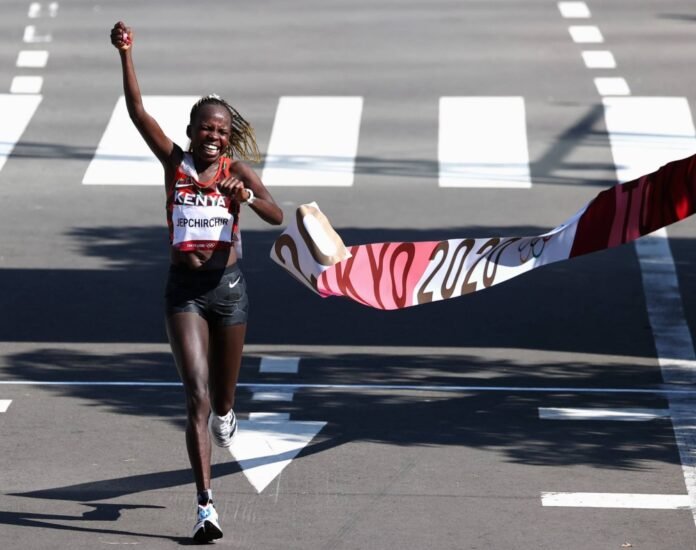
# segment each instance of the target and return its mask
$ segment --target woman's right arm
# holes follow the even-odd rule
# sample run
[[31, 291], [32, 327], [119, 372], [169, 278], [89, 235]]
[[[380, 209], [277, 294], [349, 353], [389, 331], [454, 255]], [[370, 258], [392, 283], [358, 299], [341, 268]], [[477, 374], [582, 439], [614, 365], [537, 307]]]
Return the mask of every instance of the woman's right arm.
[[111, 42], [119, 51], [122, 67], [124, 92], [126, 104], [129, 115], [135, 126], [153, 153], [167, 169], [176, 166], [180, 161], [181, 150], [166, 136], [157, 122], [144, 108], [132, 58], [133, 32], [120, 20], [113, 28], [111, 32]]

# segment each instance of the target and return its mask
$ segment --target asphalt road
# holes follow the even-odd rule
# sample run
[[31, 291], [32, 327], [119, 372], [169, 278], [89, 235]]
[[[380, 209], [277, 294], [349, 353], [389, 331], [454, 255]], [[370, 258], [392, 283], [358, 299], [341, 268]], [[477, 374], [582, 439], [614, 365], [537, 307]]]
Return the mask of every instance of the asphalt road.
[[[112, 24], [121, 18], [135, 30], [134, 56], [143, 94], [182, 96], [216, 92], [229, 99], [255, 126], [261, 151], [267, 150], [278, 99], [283, 96], [362, 96], [364, 101], [353, 186], [345, 188], [278, 187], [271, 191], [289, 217], [297, 205], [316, 199], [347, 244], [471, 236], [539, 234], [565, 219], [617, 178], [600, 95], [567, 28], [571, 24], [597, 24], [618, 64], [605, 74], [624, 77], [635, 97], [684, 97], [696, 111], [693, 37], [696, 13], [692, 0], [590, 1], [591, 23], [564, 20], [556, 3], [544, 0], [419, 1], [411, 0], [201, 2], [60, 2], [56, 14], [29, 19], [30, 1], [4, 0], [0, 25], [0, 94], [8, 91], [16, 74], [43, 76], [43, 100], [0, 173], [0, 287], [0, 403], [11, 401], [0, 417], [0, 536], [3, 547], [88, 549], [121, 545], [163, 549], [187, 544], [194, 513], [194, 491], [183, 442], [183, 397], [166, 344], [161, 309], [168, 255], [163, 192], [155, 186], [86, 186], [81, 183], [121, 92], [119, 58], [107, 39]], [[688, 495], [672, 422], [556, 421], [540, 419], [539, 408], [667, 408], [659, 362], [636, 251], [632, 245], [548, 267], [472, 296], [397, 312], [379, 312], [342, 299], [319, 299], [271, 263], [267, 254], [279, 231], [248, 215], [244, 219], [245, 261], [252, 311], [236, 412], [254, 430], [254, 412], [289, 413], [291, 422], [326, 422], [314, 439], [259, 493], [231, 456], [216, 449], [213, 487], [226, 534], [219, 546], [256, 549], [613, 549], [664, 550], [696, 548], [693, 503], [679, 510], [542, 506], [543, 492]], [[531, 189], [455, 189], [438, 187], [438, 101], [441, 96], [523, 96], [525, 100]], [[668, 230], [687, 331], [696, 327], [695, 220], [686, 220]], [[21, 49], [45, 49], [51, 54], [45, 69], [19, 69], [14, 64]], [[297, 374], [261, 372], [260, 363], [268, 355], [300, 358]], [[270, 384], [295, 385], [292, 400], [261, 401], [256, 394]], [[23, 43], [27, 24], [51, 42]]]

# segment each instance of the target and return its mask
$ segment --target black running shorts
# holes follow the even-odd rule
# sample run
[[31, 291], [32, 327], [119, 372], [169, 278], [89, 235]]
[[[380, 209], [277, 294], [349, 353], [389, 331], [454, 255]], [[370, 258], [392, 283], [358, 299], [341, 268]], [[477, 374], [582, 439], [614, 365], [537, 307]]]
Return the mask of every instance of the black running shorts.
[[235, 264], [223, 270], [192, 270], [172, 265], [170, 269], [165, 294], [166, 315], [170, 316], [177, 313], [189, 312], [198, 314], [211, 323], [227, 326], [247, 323], [249, 305], [244, 276], [236, 263]]

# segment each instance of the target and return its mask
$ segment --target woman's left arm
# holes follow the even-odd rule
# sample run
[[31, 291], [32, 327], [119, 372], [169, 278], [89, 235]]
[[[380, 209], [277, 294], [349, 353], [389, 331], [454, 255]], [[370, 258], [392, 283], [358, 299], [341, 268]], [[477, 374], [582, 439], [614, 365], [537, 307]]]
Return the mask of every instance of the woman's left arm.
[[280, 225], [283, 221], [283, 213], [261, 180], [251, 167], [239, 161], [235, 161], [232, 165], [229, 177], [219, 184], [219, 188], [241, 204], [246, 204], [260, 216], [266, 222], [273, 225]]

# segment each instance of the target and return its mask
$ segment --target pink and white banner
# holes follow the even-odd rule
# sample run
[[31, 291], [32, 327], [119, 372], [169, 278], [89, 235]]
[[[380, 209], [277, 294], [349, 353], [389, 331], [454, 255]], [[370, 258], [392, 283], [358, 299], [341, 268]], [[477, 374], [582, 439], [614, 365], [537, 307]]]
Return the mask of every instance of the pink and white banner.
[[300, 206], [288, 227], [275, 242], [270, 257], [301, 282], [323, 297], [343, 296], [377, 309], [397, 309], [457, 297], [490, 287], [544, 265], [624, 244], [690, 216], [696, 208], [696, 155], [669, 163], [653, 173], [603, 191], [597, 197], [564, 223], [543, 235], [528, 237], [463, 238], [440, 241], [376, 243], [346, 247], [315, 203]]

